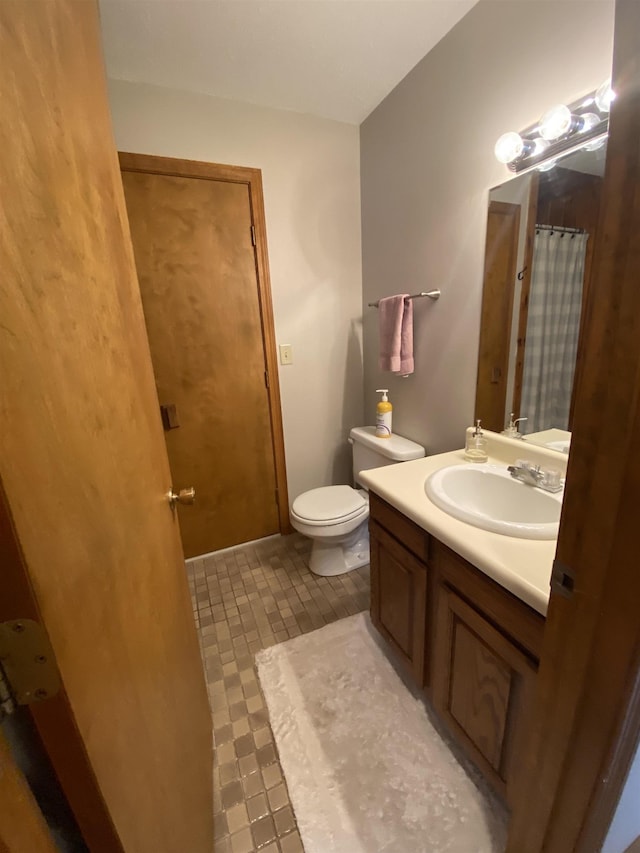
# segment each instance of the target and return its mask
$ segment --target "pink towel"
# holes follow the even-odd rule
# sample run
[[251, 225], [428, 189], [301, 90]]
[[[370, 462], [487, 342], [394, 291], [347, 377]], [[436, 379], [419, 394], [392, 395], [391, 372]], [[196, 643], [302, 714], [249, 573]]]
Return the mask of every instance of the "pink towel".
[[413, 301], [409, 299], [407, 293], [379, 299], [379, 366], [381, 370], [407, 375], [414, 372], [413, 341]]

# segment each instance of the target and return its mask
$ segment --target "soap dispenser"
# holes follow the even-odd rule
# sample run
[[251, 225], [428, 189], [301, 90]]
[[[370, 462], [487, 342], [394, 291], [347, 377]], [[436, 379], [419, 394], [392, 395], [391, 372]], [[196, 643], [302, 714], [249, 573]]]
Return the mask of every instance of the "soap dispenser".
[[522, 439], [522, 435], [518, 429], [518, 423], [528, 420], [526, 417], [521, 417], [514, 420], [514, 414], [515, 413], [511, 412], [508, 426], [501, 432], [501, 435], [517, 439]]
[[481, 422], [478, 418], [475, 428], [471, 427], [467, 429], [464, 456], [465, 459], [470, 462], [488, 462], [488, 443], [481, 428]]
[[388, 400], [388, 389], [377, 389], [376, 393], [382, 393], [381, 401], [378, 402], [376, 409], [376, 421], [375, 436], [379, 438], [390, 438], [392, 433], [392, 405]]

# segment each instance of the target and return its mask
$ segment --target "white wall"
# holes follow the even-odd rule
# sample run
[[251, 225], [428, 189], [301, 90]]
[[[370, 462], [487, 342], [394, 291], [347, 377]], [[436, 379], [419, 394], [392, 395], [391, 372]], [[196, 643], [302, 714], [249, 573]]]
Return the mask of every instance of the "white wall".
[[293, 365], [279, 367], [290, 500], [306, 489], [350, 480], [350, 456], [346, 439], [349, 428], [362, 423], [361, 274], [359, 155], [359, 130], [355, 126], [299, 114], [141, 84], [111, 80], [108, 89], [118, 150], [261, 168], [263, 178], [273, 301], [277, 342], [293, 345]]
[[416, 371], [412, 377], [403, 379], [380, 373], [377, 367], [377, 319], [375, 309], [364, 309], [365, 414], [372, 417], [376, 387], [389, 387], [394, 409], [394, 430], [426, 445], [430, 454], [462, 446], [465, 427], [473, 422], [486, 213], [489, 188], [504, 181], [507, 171], [493, 157], [496, 137], [507, 130], [525, 128], [555, 102], [572, 100], [597, 87], [610, 73], [612, 52], [613, 2], [514, 0], [481, 0], [380, 105], [361, 126], [361, 157], [364, 305], [384, 295], [441, 287], [443, 296], [437, 303], [426, 299], [414, 301]]
[[640, 835], [640, 749], [638, 749], [633, 761], [612, 822], [601, 853], [623, 853]]

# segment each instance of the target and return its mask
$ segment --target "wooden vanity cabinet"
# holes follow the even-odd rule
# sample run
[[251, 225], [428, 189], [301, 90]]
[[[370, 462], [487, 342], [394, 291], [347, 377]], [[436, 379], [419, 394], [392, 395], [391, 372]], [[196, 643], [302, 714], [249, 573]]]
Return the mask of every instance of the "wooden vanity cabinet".
[[529, 710], [532, 706], [538, 662], [482, 613], [471, 605], [446, 583], [438, 583], [432, 660], [432, 703], [439, 717], [493, 787], [510, 805], [519, 767], [518, 761], [526, 734]]
[[425, 671], [427, 584], [427, 567], [428, 535], [423, 531], [375, 495], [370, 494], [370, 517], [371, 619], [373, 624], [395, 651], [397, 657], [419, 686], [423, 686], [425, 682]]
[[527, 734], [545, 622], [545, 618], [376, 496], [371, 493], [371, 621], [390, 644], [419, 685], [423, 687], [441, 721], [494, 788], [510, 805], [517, 777], [522, 744]]

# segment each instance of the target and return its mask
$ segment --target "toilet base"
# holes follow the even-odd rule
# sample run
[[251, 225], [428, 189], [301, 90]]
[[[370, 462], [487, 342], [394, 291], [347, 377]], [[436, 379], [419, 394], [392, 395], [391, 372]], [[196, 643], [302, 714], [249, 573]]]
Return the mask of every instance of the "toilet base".
[[341, 575], [368, 564], [370, 560], [368, 526], [366, 521], [356, 529], [351, 536], [338, 543], [331, 540], [314, 539], [309, 562], [309, 568], [314, 574], [322, 576], [336, 576]]

